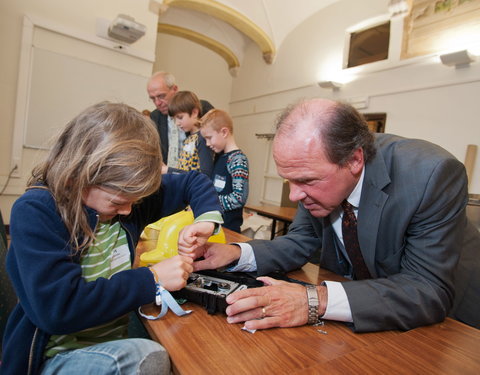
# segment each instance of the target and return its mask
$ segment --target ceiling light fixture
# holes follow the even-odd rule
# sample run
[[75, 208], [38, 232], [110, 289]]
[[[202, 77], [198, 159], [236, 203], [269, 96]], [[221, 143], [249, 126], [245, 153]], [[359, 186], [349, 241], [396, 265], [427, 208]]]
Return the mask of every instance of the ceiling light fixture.
[[342, 83], [337, 82], [333, 81], [319, 81], [318, 84], [321, 88], [331, 89], [333, 90], [337, 90], [341, 88], [343, 86]]

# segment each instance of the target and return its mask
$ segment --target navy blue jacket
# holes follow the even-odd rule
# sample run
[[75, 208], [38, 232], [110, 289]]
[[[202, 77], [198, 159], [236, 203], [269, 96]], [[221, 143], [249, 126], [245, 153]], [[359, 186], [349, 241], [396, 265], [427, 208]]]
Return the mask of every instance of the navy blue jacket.
[[[12, 209], [10, 224], [11, 244], [7, 257], [7, 270], [15, 288], [19, 301], [9, 318], [3, 341], [3, 357], [0, 372], [4, 374], [36, 374], [44, 360], [43, 353], [50, 336], [54, 334], [68, 334], [108, 322], [145, 304], [152, 303], [155, 298], [155, 283], [151, 272], [145, 267], [119, 272], [110, 279], [100, 278], [92, 282], [86, 282], [82, 277], [78, 258], [72, 258], [72, 249], [69, 244], [70, 235], [56, 208], [55, 202], [49, 191], [41, 189], [30, 189], [16, 201]], [[208, 211], [221, 211], [217, 195], [209, 178], [197, 171], [184, 174], [164, 175], [160, 190], [133, 207], [130, 215], [119, 218], [126, 232], [132, 259], [141, 233], [146, 225], [181, 210], [190, 204], [196, 217]], [[98, 217], [94, 210], [86, 207], [92, 230], [97, 225]]]

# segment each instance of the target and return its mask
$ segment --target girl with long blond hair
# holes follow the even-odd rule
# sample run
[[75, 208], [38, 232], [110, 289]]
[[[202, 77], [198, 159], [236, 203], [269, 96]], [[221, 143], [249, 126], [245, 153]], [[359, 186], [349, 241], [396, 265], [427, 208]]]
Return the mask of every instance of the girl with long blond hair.
[[158, 134], [151, 120], [127, 105], [104, 102], [89, 107], [67, 124], [43, 163], [34, 168], [27, 190], [13, 205], [10, 223], [11, 243], [7, 258], [7, 269], [19, 300], [9, 319], [3, 343], [2, 374], [64, 374], [170, 373], [169, 356], [161, 345], [147, 339], [129, 339], [127, 335], [128, 313], [145, 304], [154, 302], [158, 285], [170, 291], [183, 288], [192, 269], [192, 258], [178, 255], [149, 267], [131, 268], [140, 234], [146, 225], [190, 206], [196, 218], [194, 223], [181, 231], [178, 242], [180, 249], [191, 249], [204, 244], [221, 218], [219, 203], [213, 186], [206, 176], [196, 172], [174, 175], [161, 175], [162, 162]]

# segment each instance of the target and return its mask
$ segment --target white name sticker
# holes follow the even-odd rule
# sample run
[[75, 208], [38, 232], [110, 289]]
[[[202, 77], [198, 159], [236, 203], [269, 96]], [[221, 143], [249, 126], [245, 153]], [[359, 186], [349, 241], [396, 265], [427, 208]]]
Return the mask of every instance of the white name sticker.
[[129, 245], [124, 244], [114, 250], [112, 255], [111, 262], [111, 269], [115, 269], [115, 268], [123, 265], [126, 263], [130, 263], [130, 252], [128, 246]]
[[190, 142], [192, 143], [185, 144], [183, 148], [183, 149], [186, 153], [190, 154], [194, 152], [195, 146], [194, 142]]
[[217, 192], [223, 190], [226, 184], [226, 181], [224, 177], [216, 175], [215, 178], [214, 183], [215, 189], [216, 187]]

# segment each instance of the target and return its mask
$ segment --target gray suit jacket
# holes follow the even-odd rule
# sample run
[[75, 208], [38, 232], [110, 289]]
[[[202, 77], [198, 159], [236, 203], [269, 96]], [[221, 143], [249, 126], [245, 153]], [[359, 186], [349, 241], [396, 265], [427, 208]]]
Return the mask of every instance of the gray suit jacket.
[[[394, 329], [408, 329], [441, 321], [450, 313], [454, 315], [461, 307], [476, 320], [473, 325], [478, 324], [480, 299], [473, 287], [479, 288], [480, 233], [471, 225], [467, 225], [465, 210], [467, 199], [467, 180], [463, 164], [442, 148], [425, 141], [409, 139], [380, 133], [376, 138], [377, 154], [366, 166], [358, 214], [358, 234], [362, 253], [373, 279], [343, 282], [352, 312], [354, 328], [358, 332]], [[314, 218], [301, 204], [288, 234], [271, 241], [251, 241], [254, 251], [259, 275], [277, 271], [287, 271], [300, 267], [313, 257], [317, 249], [320, 253], [320, 266], [341, 275], [349, 275], [351, 270], [349, 263], [342, 254], [338, 240], [328, 218]], [[476, 313], [464, 308], [467, 303], [475, 307]], [[455, 311], [451, 311], [456, 291]], [[472, 304], [472, 295], [479, 303]], [[463, 275], [458, 270], [465, 266]]]

